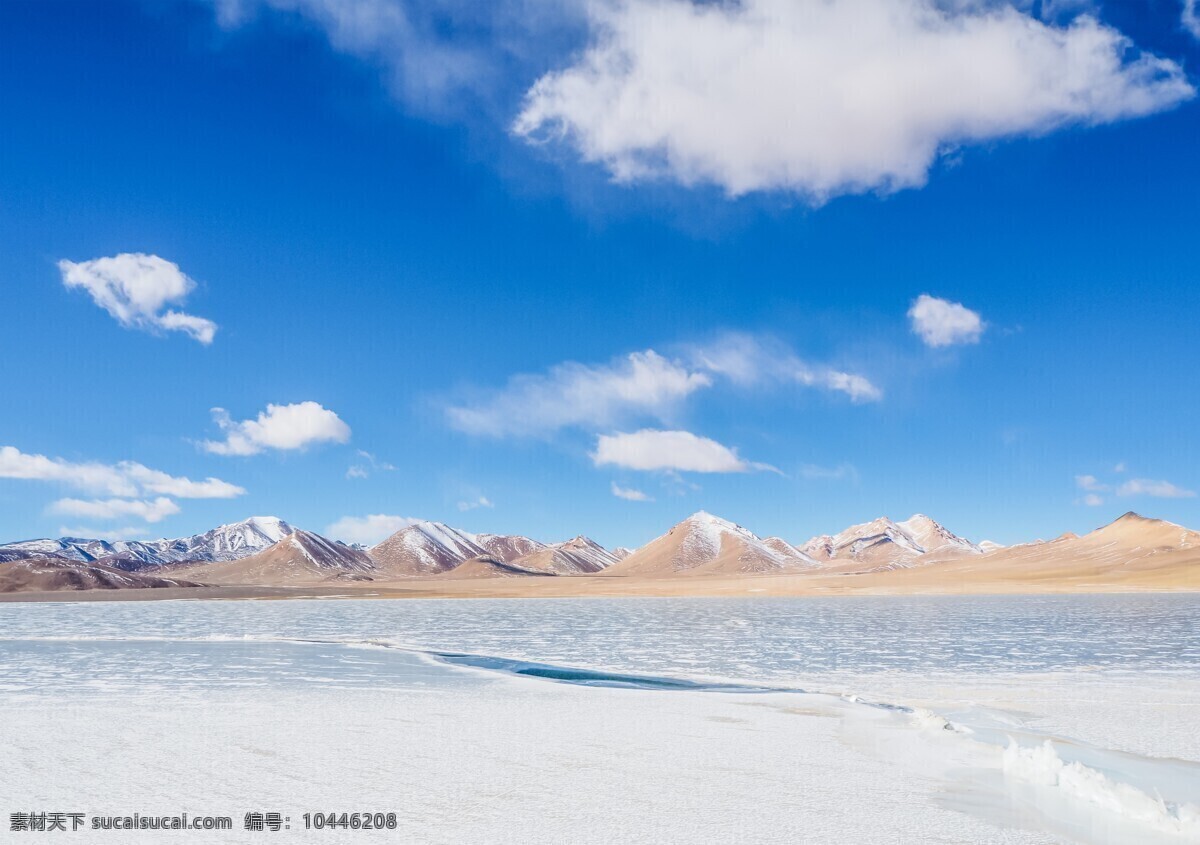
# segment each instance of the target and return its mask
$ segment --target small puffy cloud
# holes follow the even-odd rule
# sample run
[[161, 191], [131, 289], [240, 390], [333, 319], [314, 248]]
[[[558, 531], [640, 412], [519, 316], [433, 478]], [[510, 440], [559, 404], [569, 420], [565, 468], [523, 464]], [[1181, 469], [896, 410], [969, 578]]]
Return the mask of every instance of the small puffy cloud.
[[50, 511], [57, 514], [104, 521], [132, 518], [140, 519], [148, 523], [157, 523], [165, 518], [180, 513], [180, 508], [170, 498], [160, 497], [153, 500], [134, 500], [113, 498], [86, 500], [74, 498], [62, 498], [51, 504]]
[[1103, 124], [1158, 112], [1195, 96], [1180, 64], [1134, 49], [1127, 36], [1085, 14], [1062, 26], [1037, 19], [1025, 4], [923, 0], [745, 0], [719, 3], [688, 0], [625, 0], [586, 3], [592, 42], [565, 67], [543, 75], [529, 91], [512, 131], [532, 142], [560, 141], [573, 148], [582, 160], [603, 165], [620, 184], [663, 179], [686, 186], [715, 185], [733, 197], [756, 191], [787, 191], [817, 204], [840, 194], [896, 190], [923, 185], [939, 156], [957, 147], [1017, 136], [1038, 136], [1065, 126]]
[[1100, 496], [1094, 493], [1088, 493], [1083, 498], [1083, 504], [1090, 506], [1099, 506], [1104, 503], [1104, 499]]
[[174, 263], [158, 256], [139, 253], [125, 253], [114, 256], [76, 263], [65, 259], [57, 262], [65, 287], [85, 290], [97, 305], [104, 309], [124, 327], [152, 331], [181, 331], [202, 344], [212, 344], [218, 326], [210, 320], [167, 308], [173, 304], [182, 304], [195, 287], [195, 282]]
[[593, 366], [570, 362], [557, 365], [545, 374], [525, 374], [514, 376], [504, 388], [483, 397], [478, 402], [447, 408], [447, 417], [453, 427], [468, 434], [493, 436], [545, 435], [566, 427], [607, 425], [631, 414], [646, 414], [660, 418], [693, 392], [711, 385], [711, 377], [664, 357], [652, 350], [629, 354], [609, 364]]
[[1191, 498], [1197, 495], [1195, 491], [1185, 489], [1165, 480], [1139, 479], [1132, 479], [1121, 484], [1117, 489], [1118, 494], [1124, 496], [1146, 496], [1160, 498]]
[[457, 502], [457, 507], [460, 512], [465, 512], [481, 508], [494, 508], [494, 503], [484, 496], [480, 496], [474, 499], [461, 501]]
[[346, 516], [329, 525], [324, 532], [327, 536], [347, 542], [371, 546], [376, 544], [398, 531], [421, 522], [422, 520], [403, 516], [382, 514], [372, 514], [363, 517]]
[[741, 333], [726, 333], [712, 343], [689, 347], [689, 354], [695, 368], [723, 377], [740, 386], [784, 385], [791, 384], [843, 393], [854, 402], [879, 401], [883, 395], [882, 390], [861, 374], [846, 372], [829, 366], [809, 364], [786, 345], [774, 339]]
[[1083, 491], [1102, 492], [1111, 489], [1109, 485], [1103, 484], [1095, 476], [1087, 474], [1075, 476], [1076, 486]]
[[347, 469], [345, 476], [348, 479], [364, 479], [370, 476], [365, 467], [354, 465]]
[[621, 487], [615, 481], [611, 483], [611, 491], [613, 496], [629, 501], [642, 502], [653, 501], [652, 497], [640, 490], [632, 488]]
[[212, 414], [217, 424], [226, 435], [225, 441], [203, 441], [200, 446], [212, 454], [245, 456], [257, 454], [267, 449], [284, 450], [297, 450], [322, 442], [346, 443], [351, 435], [351, 428], [334, 413], [312, 400], [288, 405], [269, 405], [253, 420], [234, 421], [223, 408], [212, 408]]
[[635, 432], [600, 435], [592, 459], [596, 466], [612, 465], [635, 470], [668, 470], [713, 473], [739, 473], [757, 469], [774, 469], [766, 465], [746, 461], [734, 450], [711, 439], [699, 436], [687, 431], [669, 431], [645, 429]]
[[1184, 0], [1184, 5], [1182, 17], [1182, 25], [1195, 37], [1200, 39], [1200, 8], [1197, 4], [1197, 0]]
[[1113, 468], [1114, 473], [1123, 473], [1127, 471], [1127, 466], [1125, 462], [1118, 462]]
[[211, 477], [201, 481], [194, 481], [186, 477], [173, 476], [132, 461], [123, 461], [112, 465], [95, 462], [72, 462], [59, 458], [51, 458], [38, 454], [27, 454], [11, 446], [0, 447], [0, 478], [9, 478], [56, 482], [87, 492], [106, 493], [111, 496], [130, 498], [146, 495], [160, 495], [178, 498], [232, 498], [246, 493], [245, 488]]
[[979, 313], [971, 310], [960, 304], [921, 293], [913, 303], [908, 312], [912, 330], [927, 346], [936, 348], [946, 346], [978, 343], [986, 327]]

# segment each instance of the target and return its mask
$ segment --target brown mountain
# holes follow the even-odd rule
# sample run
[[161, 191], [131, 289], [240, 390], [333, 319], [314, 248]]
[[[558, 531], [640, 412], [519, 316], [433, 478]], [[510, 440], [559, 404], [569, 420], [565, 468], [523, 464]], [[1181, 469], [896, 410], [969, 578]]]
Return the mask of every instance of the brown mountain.
[[225, 585], [257, 585], [284, 586], [342, 581], [371, 581], [377, 573], [377, 567], [366, 553], [307, 531], [297, 530], [263, 551], [241, 560], [174, 565], [167, 571], [202, 580], [206, 583]]
[[769, 544], [742, 527], [702, 511], [677, 524], [668, 532], [605, 570], [604, 575], [655, 578], [700, 575], [769, 574], [812, 571], [816, 563], [811, 558], [775, 537]]
[[551, 576], [553, 573], [527, 568], [521, 565], [519, 561], [508, 562], [492, 556], [487, 555], [469, 559], [435, 577], [447, 579], [463, 579], [509, 577]]
[[508, 562], [546, 548], [546, 544], [520, 535], [499, 535], [482, 533], [474, 535], [474, 541], [491, 556], [503, 562]]
[[588, 537], [578, 536], [572, 540], [548, 546], [516, 559], [512, 562], [521, 567], [542, 574], [567, 575], [592, 574], [600, 572], [616, 563], [618, 558]]
[[369, 550], [368, 554], [382, 573], [389, 577], [426, 576], [437, 575], [454, 568], [467, 559], [487, 556], [496, 557], [478, 543], [475, 536], [438, 522], [421, 522], [402, 529]]
[[28, 558], [0, 564], [0, 593], [44, 591], [70, 591], [181, 587], [203, 586], [195, 581], [141, 572], [130, 573], [100, 563], [69, 560], [58, 558]]

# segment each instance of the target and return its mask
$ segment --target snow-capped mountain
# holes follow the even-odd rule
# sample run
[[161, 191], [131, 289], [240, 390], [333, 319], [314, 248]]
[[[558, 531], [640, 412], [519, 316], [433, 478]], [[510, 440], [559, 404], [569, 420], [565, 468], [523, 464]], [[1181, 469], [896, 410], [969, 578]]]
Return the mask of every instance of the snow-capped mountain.
[[822, 535], [811, 539], [799, 547], [800, 551], [819, 561], [828, 562], [846, 561], [871, 564], [877, 566], [903, 564], [927, 554], [938, 553], [938, 557], [962, 554], [980, 554], [980, 547], [954, 534], [929, 517], [922, 514], [917, 514], [906, 520], [897, 523], [886, 517], [851, 526], [837, 535]]
[[400, 530], [369, 550], [369, 554], [379, 568], [391, 575], [435, 575], [449, 570], [468, 559], [489, 555], [489, 551], [479, 544], [476, 536], [437, 522], [421, 522]]
[[777, 538], [773, 538], [770, 544], [739, 525], [702, 511], [689, 517], [675, 526], [666, 534], [649, 543], [606, 570], [607, 575], [635, 575], [647, 577], [662, 577], [684, 574], [784, 573], [810, 570], [818, 565], [812, 558]]
[[923, 514], [916, 514], [908, 519], [897, 524], [913, 541], [927, 553], [945, 550], [956, 550], [972, 554], [981, 552], [980, 546], [951, 532], [935, 520]]
[[0, 545], [0, 561], [39, 557], [58, 558], [83, 562], [102, 561], [123, 569], [137, 569], [141, 567], [189, 561], [219, 561], [234, 560], [254, 554], [272, 545], [295, 530], [286, 522], [273, 516], [261, 516], [221, 526], [200, 534], [182, 538], [144, 541], [113, 541], [79, 538], [43, 539]]
[[[617, 561], [616, 557], [594, 541], [581, 536], [566, 542], [549, 545], [517, 535], [472, 534], [438, 522], [423, 522], [402, 529], [368, 551], [381, 571], [390, 576], [436, 575], [449, 572], [465, 562], [483, 559], [510, 565], [504, 568], [505, 573], [550, 574], [572, 575], [599, 572]], [[477, 564], [472, 570], [483, 570], [489, 568]]]
[[511, 561], [516, 565], [533, 571], [563, 575], [590, 574], [599, 572], [618, 562], [618, 558], [591, 539], [583, 536], [578, 536], [569, 541], [548, 546]]
[[634, 550], [626, 547], [621, 546], [613, 549], [612, 554], [618, 561], [623, 560], [633, 554]]

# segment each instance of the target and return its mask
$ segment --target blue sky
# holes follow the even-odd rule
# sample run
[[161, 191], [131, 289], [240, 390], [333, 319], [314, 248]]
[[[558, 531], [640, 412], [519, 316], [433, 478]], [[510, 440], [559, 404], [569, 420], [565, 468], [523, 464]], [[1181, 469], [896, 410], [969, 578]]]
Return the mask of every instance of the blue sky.
[[[609, 545], [639, 545], [699, 508], [796, 542], [877, 516], [927, 512], [961, 535], [1009, 542], [1094, 528], [1129, 509], [1198, 526], [1195, 374], [1200, 227], [1200, 106], [1194, 97], [1200, 48], [1184, 6], [1166, 1], [1095, 6], [967, 4], [942, 12], [917, 0], [847, 0], [827, 6], [759, 0], [723, 7], [659, 0], [530, 14], [524, 4], [406, 3], [401, 0], [75, 3], [0, 3], [0, 362], [5, 406], [0, 441], [0, 536], [179, 536], [254, 514], [275, 513], [301, 526], [363, 540], [410, 517], [556, 540], [584, 532]], [[909, 312], [922, 294], [932, 297], [918, 322]]]

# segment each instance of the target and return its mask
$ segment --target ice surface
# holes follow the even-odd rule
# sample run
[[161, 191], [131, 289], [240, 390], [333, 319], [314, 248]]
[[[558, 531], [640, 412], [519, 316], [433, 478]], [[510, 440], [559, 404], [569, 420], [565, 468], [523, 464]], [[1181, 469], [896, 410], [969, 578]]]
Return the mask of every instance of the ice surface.
[[[393, 809], [401, 814], [403, 841], [572, 842], [1197, 842], [1194, 796], [1200, 789], [1200, 639], [1194, 595], [911, 599], [193, 602], [0, 605], [0, 747], [6, 749], [0, 791], [8, 804], [83, 806], [90, 811], [182, 811], [238, 815], [248, 810]], [[320, 841], [362, 841], [363, 834], [327, 832]]]

